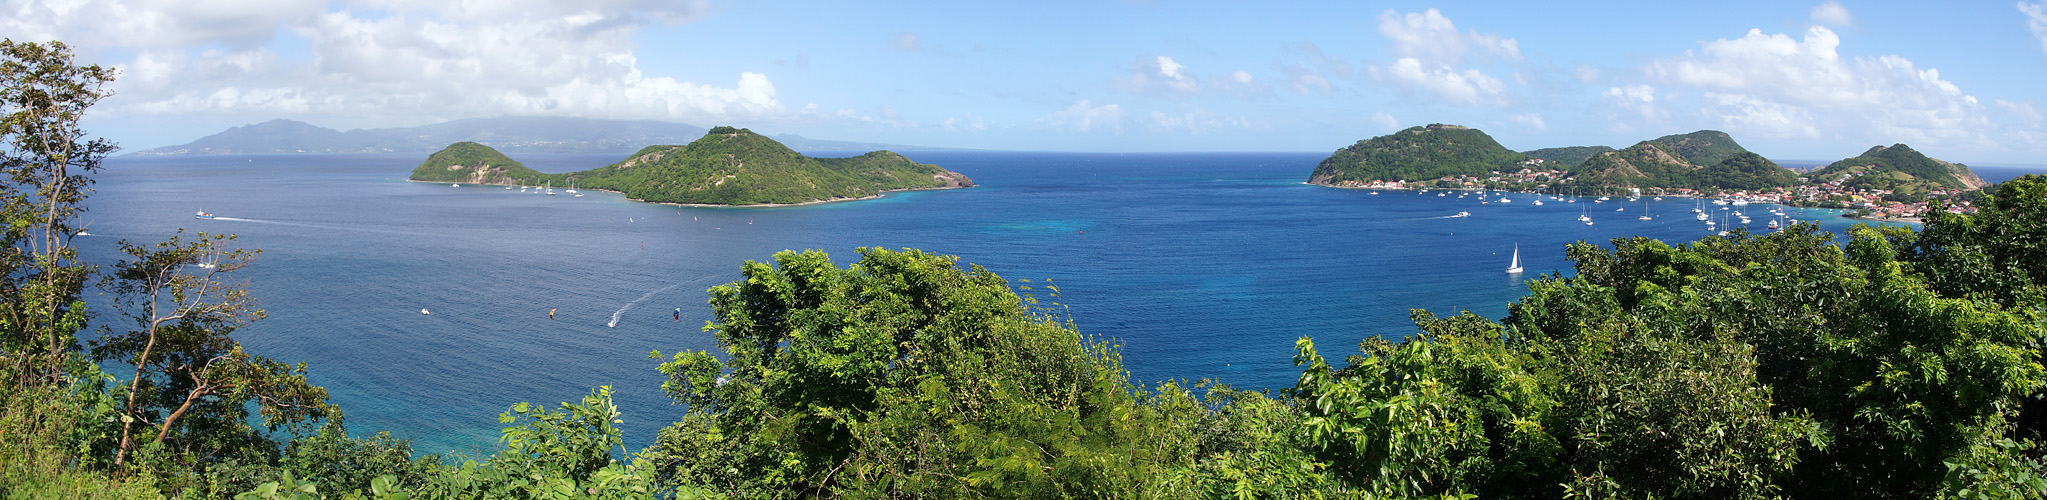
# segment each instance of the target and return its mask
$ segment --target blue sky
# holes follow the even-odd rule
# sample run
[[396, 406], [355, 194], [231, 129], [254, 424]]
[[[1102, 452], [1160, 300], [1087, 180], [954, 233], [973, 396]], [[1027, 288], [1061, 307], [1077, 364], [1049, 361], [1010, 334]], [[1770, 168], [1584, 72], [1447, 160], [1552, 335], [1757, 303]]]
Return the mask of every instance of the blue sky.
[[1485, 2], [1253, 2], [1231, 1], [860, 2], [599, 0], [414, 3], [384, 0], [12, 0], [0, 5], [0, 35], [18, 40], [65, 40], [88, 62], [120, 67], [123, 75], [87, 125], [131, 151], [184, 142], [236, 125], [286, 117], [336, 129], [405, 126], [507, 114], [666, 120], [706, 126], [728, 124], [817, 138], [972, 148], [1071, 151], [1326, 151], [1409, 126], [1444, 122], [1478, 127], [1514, 150], [1576, 145], [1626, 146], [1639, 140], [1702, 129], [1725, 130], [1750, 149], [1778, 159], [1829, 160], [1852, 156], [1873, 145], [1903, 142], [1939, 158], [1968, 162], [2040, 164], [2047, 147], [2041, 102], [2047, 79], [2047, 8], [2038, 3], [1690, 2], [1573, 3], [1568, 8]]

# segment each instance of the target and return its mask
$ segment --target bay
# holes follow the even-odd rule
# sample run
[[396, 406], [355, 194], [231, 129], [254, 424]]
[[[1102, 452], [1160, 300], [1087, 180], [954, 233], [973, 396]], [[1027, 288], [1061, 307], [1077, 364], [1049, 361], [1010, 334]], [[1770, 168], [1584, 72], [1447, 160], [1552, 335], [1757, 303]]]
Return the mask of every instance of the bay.
[[[909, 157], [967, 174], [979, 188], [895, 193], [879, 199], [798, 207], [692, 208], [633, 202], [611, 193], [547, 194], [497, 187], [406, 182], [420, 155], [309, 155], [115, 158], [100, 175], [86, 216], [92, 235], [76, 241], [90, 260], [113, 262], [119, 241], [154, 242], [182, 229], [239, 235], [238, 245], [264, 250], [256, 264], [240, 273], [269, 315], [235, 334], [252, 353], [309, 365], [312, 381], [329, 389], [353, 433], [389, 430], [424, 452], [486, 454], [496, 443], [499, 413], [514, 402], [572, 402], [599, 385], [616, 388], [629, 447], [642, 446], [683, 411], [662, 397], [651, 351], [712, 350], [706, 288], [739, 279], [740, 264], [786, 250], [826, 250], [841, 266], [857, 261], [856, 247], [913, 248], [950, 255], [1034, 287], [1026, 291], [1070, 318], [1084, 334], [1118, 343], [1134, 381], [1214, 379], [1243, 388], [1281, 389], [1294, 383], [1293, 342], [1311, 336], [1326, 356], [1343, 357], [1364, 337], [1410, 335], [1409, 308], [1497, 317], [1541, 273], [1569, 273], [1563, 245], [1637, 234], [1679, 243], [1707, 235], [1688, 198], [1591, 204], [1510, 194], [1508, 203], [1485, 204], [1451, 194], [1333, 189], [1302, 184], [1324, 153], [1144, 154], [916, 152]], [[617, 160], [605, 155], [527, 155], [518, 159], [546, 173], [579, 170]], [[1840, 233], [1851, 223], [1835, 211], [1790, 209], [1788, 215]], [[98, 326], [124, 327], [101, 297], [94, 304]], [[1528, 274], [1514, 277], [1501, 272], [1517, 247]], [[1745, 207], [1760, 231], [1768, 206]], [[1645, 206], [1656, 220], [1636, 220]], [[199, 221], [196, 210], [222, 217]], [[1574, 220], [1589, 212], [1594, 226]]]

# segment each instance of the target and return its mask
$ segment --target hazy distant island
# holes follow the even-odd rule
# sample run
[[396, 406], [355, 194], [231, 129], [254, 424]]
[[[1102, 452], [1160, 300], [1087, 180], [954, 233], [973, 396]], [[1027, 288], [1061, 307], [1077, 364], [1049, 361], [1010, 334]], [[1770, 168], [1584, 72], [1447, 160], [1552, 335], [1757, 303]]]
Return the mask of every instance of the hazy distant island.
[[1968, 211], [1973, 192], [1986, 184], [1964, 165], [1930, 158], [1902, 144], [1875, 147], [1854, 158], [1843, 159], [1804, 176], [1744, 148], [1725, 132], [1706, 130], [1660, 137], [1620, 149], [1603, 146], [1575, 146], [1516, 152], [1508, 149], [1480, 130], [1455, 125], [1431, 124], [1364, 140], [1338, 150], [1317, 165], [1308, 183], [1336, 187], [1384, 189], [1479, 189], [1568, 194], [1642, 194], [1692, 196], [1725, 196], [1790, 205], [1857, 209], [1859, 214], [1874, 218], [1912, 220], [1923, 213], [1927, 199], [1949, 199], [1953, 210]]
[[[472, 142], [515, 153], [588, 153], [627, 154], [651, 145], [685, 143], [703, 135], [707, 128], [687, 124], [647, 120], [612, 120], [562, 117], [504, 116], [455, 120], [424, 126], [340, 131], [291, 120], [279, 119], [235, 127], [185, 144], [155, 148], [133, 153], [142, 156], [203, 155], [394, 153], [427, 153], [456, 142]], [[864, 151], [883, 150], [906, 151], [940, 150], [945, 148], [810, 139], [786, 133], [773, 138], [798, 151]]]
[[408, 178], [414, 181], [499, 185], [571, 187], [615, 191], [637, 201], [710, 206], [776, 206], [871, 198], [892, 191], [964, 188], [975, 186], [969, 177], [934, 165], [918, 163], [886, 149], [848, 158], [812, 158], [799, 153], [777, 141], [742, 128], [714, 127], [690, 144], [649, 146], [616, 163], [595, 169], [561, 174], [549, 174], [532, 170], [491, 147], [473, 142], [457, 142], [429, 156]]

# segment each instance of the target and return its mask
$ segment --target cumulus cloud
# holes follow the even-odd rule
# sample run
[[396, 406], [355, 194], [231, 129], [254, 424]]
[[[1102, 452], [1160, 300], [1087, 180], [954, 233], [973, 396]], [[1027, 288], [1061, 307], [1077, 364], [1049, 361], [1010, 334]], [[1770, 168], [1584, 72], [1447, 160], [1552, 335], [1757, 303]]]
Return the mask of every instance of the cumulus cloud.
[[1963, 92], [1955, 83], [1942, 79], [1937, 68], [1920, 69], [1912, 61], [1895, 55], [1850, 58], [1839, 55], [1840, 36], [1824, 26], [1811, 26], [1801, 39], [1751, 30], [1741, 38], [1705, 42], [1701, 49], [1650, 62], [1642, 69], [1652, 82], [1696, 87], [1710, 91], [1707, 112], [1720, 115], [1732, 127], [1751, 126], [1755, 131], [1808, 136], [1821, 129], [1848, 135], [1863, 135], [1880, 142], [1917, 141], [1949, 146], [1985, 144], [1984, 132], [1992, 127], [1976, 98]]
[[1393, 43], [1392, 51], [1398, 56], [1393, 63], [1385, 67], [1373, 66], [1367, 69], [1372, 76], [1433, 94], [1454, 105], [1500, 104], [1505, 102], [1505, 86], [1501, 80], [1477, 68], [1457, 68], [1467, 58], [1517, 62], [1521, 57], [1517, 41], [1494, 34], [1481, 34], [1475, 30], [1459, 31], [1453, 22], [1435, 8], [1419, 13], [1396, 14], [1393, 10], [1384, 11], [1379, 17], [1379, 33]]
[[2029, 30], [2041, 44], [2042, 50], [2047, 52], [2047, 6], [2042, 3], [2029, 3], [2019, 2], [2016, 7], [2027, 17], [2027, 25]]
[[[0, 34], [18, 38], [41, 37], [77, 40], [82, 49], [132, 54], [129, 60], [116, 63], [124, 75], [112, 85], [117, 95], [103, 104], [112, 115], [206, 113], [269, 116], [328, 115], [350, 119], [419, 121], [500, 114], [545, 114], [592, 117], [716, 121], [762, 117], [783, 112], [773, 84], [764, 73], [743, 72], [727, 84], [700, 83], [642, 73], [632, 50], [634, 36], [646, 25], [688, 23], [709, 13], [705, 1], [599, 0], [569, 4], [536, 0], [439, 4], [428, 7], [378, 0], [365, 0], [328, 13], [328, 2], [294, 0], [238, 1], [209, 6], [166, 0], [48, 2], [32, 1], [9, 5], [22, 15], [0, 20]], [[284, 58], [264, 47], [277, 35], [303, 40], [307, 53]]]
[[1384, 11], [1379, 17], [1378, 32], [1394, 43], [1394, 50], [1397, 55], [1436, 64], [1453, 65], [1461, 62], [1465, 57], [1474, 55], [1512, 60], [1521, 58], [1517, 41], [1497, 34], [1482, 34], [1474, 30], [1459, 32], [1453, 22], [1436, 9], [1432, 8], [1420, 13], [1397, 14], [1391, 9]]
[[1815, 23], [1823, 25], [1841, 27], [1854, 26], [1853, 16], [1846, 7], [1835, 1], [1828, 1], [1812, 8], [1810, 14], [1811, 20]]
[[1117, 104], [1093, 106], [1090, 100], [1083, 99], [1062, 110], [1051, 113], [1041, 118], [1039, 122], [1049, 128], [1060, 131], [1088, 132], [1098, 130], [1107, 130], [1118, 134], [1122, 133], [1122, 110]]
[[1468, 69], [1461, 72], [1447, 66], [1425, 66], [1416, 58], [1400, 58], [1383, 71], [1392, 80], [1436, 94], [1451, 104], [1465, 105], [1499, 103], [1504, 99], [1504, 85], [1502, 81], [1475, 69]]
[[1655, 97], [1655, 90], [1652, 86], [1638, 84], [1609, 88], [1602, 96], [1610, 103], [1622, 109], [1641, 116], [1644, 120], [1656, 120], [1665, 116], [1665, 112], [1657, 105]]

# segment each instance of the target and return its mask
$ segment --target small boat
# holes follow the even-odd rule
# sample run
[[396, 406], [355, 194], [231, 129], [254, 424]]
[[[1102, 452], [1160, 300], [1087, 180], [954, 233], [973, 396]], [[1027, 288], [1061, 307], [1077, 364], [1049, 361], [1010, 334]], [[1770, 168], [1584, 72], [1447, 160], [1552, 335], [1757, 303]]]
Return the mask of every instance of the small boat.
[[1371, 195], [1379, 195], [1380, 193], [1376, 191], [1375, 191], [1368, 193]]
[[432, 313], [427, 309], [423, 308], [419, 311], [424, 315], [429, 315]]
[[1511, 200], [1503, 197], [1498, 199], [1499, 202], [1504, 204], [1509, 203], [1511, 203]]
[[1778, 220], [1774, 219], [1768, 223], [1767, 227], [1774, 230], [1780, 228], [1780, 224]]
[[217, 217], [215, 215], [201, 211], [195, 213], [195, 218], [200, 219], [214, 219]]
[[1542, 200], [1538, 199], [1533, 202], [1533, 205], [1540, 206], [1544, 204]]
[[461, 186], [458, 184], [451, 183], [451, 187], [459, 188]]
[[1461, 211], [1456, 214], [1449, 217], [1458, 218], [1469, 217], [1470, 213], [1467, 211]]
[[1505, 271], [1508, 274], [1520, 274], [1523, 272], [1523, 268], [1519, 260], [1518, 253], [1518, 244], [1516, 244], [1510, 265]]

